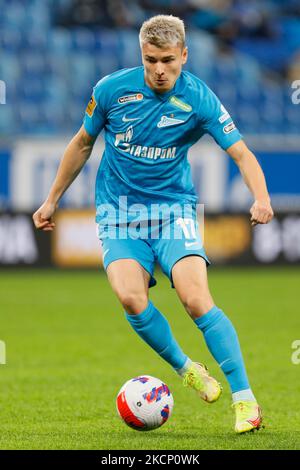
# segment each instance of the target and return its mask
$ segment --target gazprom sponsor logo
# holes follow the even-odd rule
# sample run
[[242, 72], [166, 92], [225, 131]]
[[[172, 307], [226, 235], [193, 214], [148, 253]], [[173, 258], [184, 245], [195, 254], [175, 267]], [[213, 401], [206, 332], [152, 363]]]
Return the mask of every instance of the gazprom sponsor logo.
[[119, 147], [124, 151], [135, 157], [146, 158], [155, 160], [160, 159], [172, 159], [176, 158], [176, 147], [167, 148], [153, 147], [144, 146], [138, 145], [132, 145], [124, 142]]
[[133, 127], [130, 125], [124, 133], [116, 134], [114, 145], [125, 152], [135, 157], [147, 158], [155, 160], [160, 159], [172, 159], [176, 158], [176, 147], [165, 148], [144, 146], [136, 144], [129, 144], [133, 136]]
[[191, 112], [192, 110], [192, 106], [184, 102], [175, 96], [171, 96], [169, 100], [170, 103], [177, 107], [186, 112]]
[[117, 147], [121, 147], [121, 144], [125, 142], [130, 142], [133, 136], [133, 126], [129, 126], [124, 133], [120, 133], [116, 134], [115, 143], [113, 144]]

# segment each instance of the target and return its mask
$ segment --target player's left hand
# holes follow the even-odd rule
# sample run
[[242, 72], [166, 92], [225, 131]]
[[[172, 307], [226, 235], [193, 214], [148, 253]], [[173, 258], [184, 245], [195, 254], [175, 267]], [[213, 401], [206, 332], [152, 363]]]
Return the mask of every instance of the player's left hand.
[[256, 200], [252, 206], [250, 210], [251, 218], [251, 225], [254, 226], [258, 224], [265, 224], [271, 221], [274, 215], [274, 213], [272, 209], [270, 201], [266, 200], [262, 201], [258, 200]]

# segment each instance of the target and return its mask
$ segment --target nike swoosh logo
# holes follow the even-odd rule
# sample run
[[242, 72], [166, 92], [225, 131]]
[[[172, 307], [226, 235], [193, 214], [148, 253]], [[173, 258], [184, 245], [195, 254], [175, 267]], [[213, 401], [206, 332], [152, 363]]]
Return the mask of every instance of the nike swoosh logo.
[[199, 242], [197, 241], [193, 242], [185, 242], [185, 247], [188, 247], [199, 244]]
[[122, 121], [125, 122], [129, 122], [138, 120], [142, 119], [141, 117], [135, 118], [126, 118], [125, 114], [122, 118]]

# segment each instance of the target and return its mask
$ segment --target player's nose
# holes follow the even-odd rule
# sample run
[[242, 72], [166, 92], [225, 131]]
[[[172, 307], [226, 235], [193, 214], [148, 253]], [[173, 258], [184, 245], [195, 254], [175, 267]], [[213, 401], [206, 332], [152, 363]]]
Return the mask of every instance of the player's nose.
[[162, 64], [161, 65], [157, 65], [155, 72], [157, 76], [161, 77], [164, 73], [165, 73], [164, 68]]

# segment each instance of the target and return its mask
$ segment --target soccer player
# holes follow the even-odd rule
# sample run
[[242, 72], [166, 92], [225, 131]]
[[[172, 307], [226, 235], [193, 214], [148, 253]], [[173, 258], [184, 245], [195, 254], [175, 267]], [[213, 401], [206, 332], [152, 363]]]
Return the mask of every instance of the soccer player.
[[[227, 111], [207, 85], [191, 73], [181, 70], [188, 58], [183, 21], [174, 16], [158, 15], [143, 23], [139, 35], [143, 66], [118, 71], [103, 78], [96, 84], [85, 114], [83, 125], [66, 148], [55, 179], [46, 200], [33, 216], [35, 227], [46, 231], [54, 229], [53, 215], [63, 194], [78, 174], [90, 155], [95, 141], [101, 130], [105, 129], [105, 149], [96, 178], [96, 219], [103, 250], [103, 261], [110, 284], [124, 308], [127, 320], [140, 337], [174, 368], [183, 379], [183, 385], [193, 387], [202, 399], [212, 404], [221, 394], [220, 384], [211, 376], [204, 365], [193, 361], [185, 354], [175, 339], [165, 316], [149, 300], [148, 291], [156, 282], [152, 275], [156, 260], [169, 278], [187, 312], [203, 335], [208, 348], [222, 370], [230, 386], [236, 415], [235, 432], [241, 433], [260, 428], [262, 419], [260, 409], [249, 383], [236, 331], [232, 323], [222, 310], [216, 306], [208, 288], [207, 273], [208, 260], [201, 241], [196, 218], [196, 198], [187, 157], [188, 149], [207, 132], [233, 158], [253, 196], [254, 202], [250, 210], [252, 225], [268, 223], [274, 217], [263, 173], [254, 155], [247, 147]], [[163, 210], [153, 215], [152, 209], [163, 206]]]

